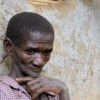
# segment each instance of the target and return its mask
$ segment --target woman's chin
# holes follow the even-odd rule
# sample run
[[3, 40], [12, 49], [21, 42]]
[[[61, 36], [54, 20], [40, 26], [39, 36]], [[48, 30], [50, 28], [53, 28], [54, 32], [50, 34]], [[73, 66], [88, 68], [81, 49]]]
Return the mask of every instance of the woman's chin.
[[30, 73], [29, 72], [28, 76], [34, 78], [36, 78], [40, 76], [40, 73], [34, 72]]

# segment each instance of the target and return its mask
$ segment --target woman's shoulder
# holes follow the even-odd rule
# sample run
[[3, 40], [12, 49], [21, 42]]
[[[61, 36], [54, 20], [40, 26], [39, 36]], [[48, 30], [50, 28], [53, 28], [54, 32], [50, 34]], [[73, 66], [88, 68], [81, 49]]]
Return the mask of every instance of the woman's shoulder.
[[4, 77], [0, 77], [0, 91], [4, 92], [4, 93], [8, 92], [10, 86], [8, 84], [8, 77], [10, 76], [2, 76]]
[[[13, 95], [13, 93], [9, 84], [9, 81], [10, 77], [8, 76], [2, 76], [4, 77], [0, 77], [0, 100], [3, 100], [1, 99], [2, 97], [7, 98], [7, 99], [8, 100], [9, 97], [10, 99], [11, 100], [13, 100], [13, 98], [15, 98]], [[6, 99], [3, 99], [5, 100], [6, 100]], [[10, 79], [10, 81], [11, 81], [11, 80]], [[11, 98], [12, 98], [12, 99], [11, 99]]]

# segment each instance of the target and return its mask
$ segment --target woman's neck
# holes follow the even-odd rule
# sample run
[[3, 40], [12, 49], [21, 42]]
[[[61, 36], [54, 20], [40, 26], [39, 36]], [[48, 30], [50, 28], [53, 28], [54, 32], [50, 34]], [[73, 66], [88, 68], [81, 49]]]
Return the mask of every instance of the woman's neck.
[[12, 69], [9, 75], [11, 77], [15, 79], [18, 77], [23, 77], [23, 75], [19, 68], [19, 67], [14, 64], [13, 65]]

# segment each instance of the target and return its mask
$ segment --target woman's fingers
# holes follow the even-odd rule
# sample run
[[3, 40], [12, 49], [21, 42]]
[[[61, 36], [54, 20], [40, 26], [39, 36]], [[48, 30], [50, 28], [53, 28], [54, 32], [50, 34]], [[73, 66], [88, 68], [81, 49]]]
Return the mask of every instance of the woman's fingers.
[[27, 86], [31, 88], [33, 86], [36, 84], [40, 83], [40, 81], [37, 77], [36, 79], [32, 80], [28, 82], [27, 81]]
[[30, 87], [28, 85], [27, 88], [27, 92], [31, 93], [33, 95], [38, 89], [42, 88], [42, 84], [40, 83], [36, 84], [35, 85]]
[[27, 86], [27, 92], [30, 93], [33, 99], [40, 95], [41, 93], [46, 92], [44, 93], [48, 92], [46, 93], [51, 92], [52, 92], [56, 94], [58, 94], [62, 91], [64, 86], [62, 88], [63, 83], [62, 85], [62, 82], [58, 81], [57, 79], [53, 79], [42, 76], [38, 76], [40, 77], [34, 78], [28, 77], [16, 78], [16, 81], [19, 82], [26, 82], [27, 84], [26, 88]]
[[32, 100], [33, 100], [37, 97], [44, 92], [46, 91], [42, 88], [38, 89], [32, 96]]
[[52, 88], [48, 88], [42, 87], [38, 89], [36, 89], [38, 90], [34, 92], [32, 96], [32, 100], [33, 100], [37, 97], [44, 92], [47, 93], [51, 92], [57, 94], [59, 94], [59, 91]]

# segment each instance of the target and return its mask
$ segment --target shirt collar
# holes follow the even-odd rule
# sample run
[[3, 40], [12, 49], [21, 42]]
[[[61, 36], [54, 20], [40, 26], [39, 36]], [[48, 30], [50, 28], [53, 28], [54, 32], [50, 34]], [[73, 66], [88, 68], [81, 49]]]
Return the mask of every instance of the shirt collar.
[[0, 82], [1, 81], [6, 84], [10, 86], [11, 87], [16, 88], [14, 89], [19, 89], [21, 91], [26, 93], [26, 90], [21, 86], [12, 78], [8, 76], [4, 76], [0, 78]]

